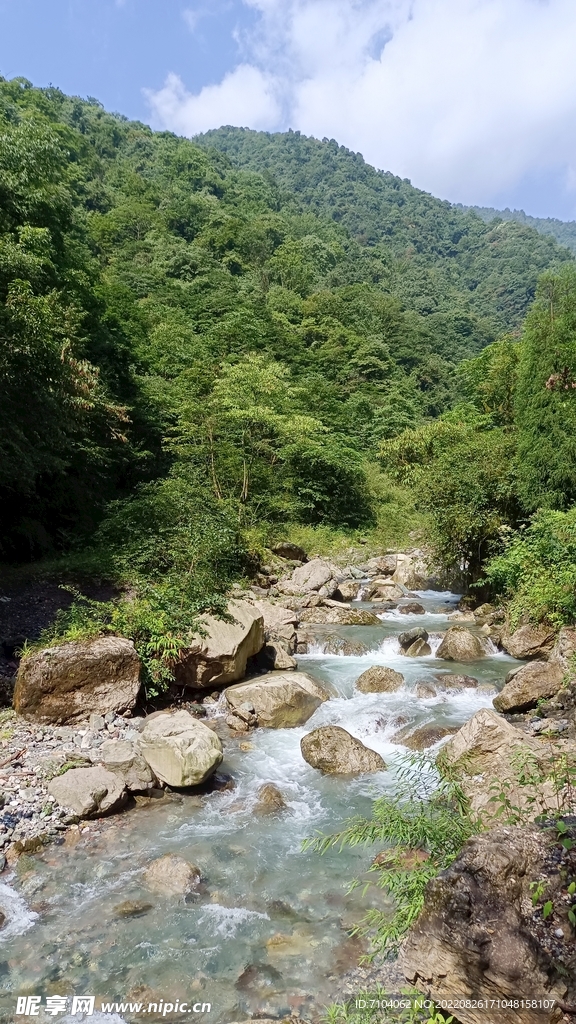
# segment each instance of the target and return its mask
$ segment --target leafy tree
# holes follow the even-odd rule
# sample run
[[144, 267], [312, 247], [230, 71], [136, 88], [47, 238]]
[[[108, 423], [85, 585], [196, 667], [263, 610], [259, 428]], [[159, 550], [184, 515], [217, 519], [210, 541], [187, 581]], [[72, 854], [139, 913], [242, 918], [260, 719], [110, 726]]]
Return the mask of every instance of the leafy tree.
[[[576, 371], [576, 268], [569, 264], [562, 272], [545, 274], [540, 282], [537, 300], [527, 316], [518, 368], [518, 380], [515, 392], [515, 417], [518, 433], [517, 473], [519, 496], [528, 511], [541, 507], [565, 509], [576, 500], [576, 406], [570, 379]], [[568, 376], [565, 386], [554, 386], [558, 379]]]

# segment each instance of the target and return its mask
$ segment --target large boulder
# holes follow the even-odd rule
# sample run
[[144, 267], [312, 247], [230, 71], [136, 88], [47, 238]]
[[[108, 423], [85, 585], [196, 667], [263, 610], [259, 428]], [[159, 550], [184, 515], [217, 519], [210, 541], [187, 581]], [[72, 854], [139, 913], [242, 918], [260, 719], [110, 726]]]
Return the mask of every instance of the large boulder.
[[560, 629], [553, 648], [548, 659], [552, 662], [557, 662], [561, 664], [566, 671], [572, 669], [571, 660], [576, 653], [576, 628], [564, 626]]
[[289, 560], [307, 562], [307, 554], [303, 548], [294, 543], [285, 541], [277, 544], [271, 549], [273, 553], [282, 558]]
[[392, 577], [393, 581], [409, 589], [423, 589], [429, 584], [429, 572], [422, 552], [417, 550], [410, 552], [398, 553], [396, 567]]
[[382, 666], [373, 666], [362, 673], [356, 681], [356, 689], [363, 693], [386, 692], [394, 692], [403, 686], [404, 682], [404, 678], [402, 674], [388, 667]]
[[314, 591], [318, 591], [329, 583], [333, 575], [333, 569], [323, 558], [314, 558], [305, 564], [299, 567], [292, 572], [291, 582], [296, 591], [305, 593]]
[[[558, 941], [557, 920], [543, 923], [541, 914], [533, 912], [531, 882], [543, 878], [546, 896], [557, 908], [562, 901], [562, 881], [553, 860], [553, 836], [533, 826], [522, 829], [500, 827], [469, 840], [451, 866], [428, 884], [421, 914], [408, 933], [401, 950], [400, 966], [407, 981], [436, 1000], [459, 1000], [455, 1011], [461, 1024], [483, 1024], [497, 1020], [499, 1024], [549, 1024], [562, 1018], [558, 1008], [553, 1008], [555, 998], [572, 1004], [576, 999], [576, 954], [570, 939]], [[549, 956], [553, 946], [557, 956]]]
[[428, 631], [423, 627], [415, 627], [409, 630], [401, 632], [398, 636], [398, 640], [402, 653], [406, 650], [417, 640], [428, 641], [429, 637]]
[[387, 769], [386, 765], [380, 754], [369, 748], [342, 728], [338, 726], [329, 725], [319, 727], [303, 737], [301, 741], [302, 756], [311, 766], [329, 774], [355, 774], [375, 772]]
[[467, 629], [461, 626], [453, 626], [448, 629], [436, 653], [437, 658], [459, 662], [475, 661], [485, 657], [485, 650], [481, 640]]
[[18, 673], [14, 694], [14, 708], [22, 716], [38, 722], [60, 724], [87, 720], [91, 713], [122, 712], [135, 706], [140, 687], [140, 660], [131, 640], [115, 636], [107, 636], [88, 641], [77, 641], [43, 649], [22, 659]]
[[201, 869], [178, 855], [166, 854], [153, 861], [145, 871], [144, 880], [147, 887], [153, 891], [163, 895], [173, 896], [186, 895], [197, 890], [201, 882]]
[[346, 602], [357, 600], [361, 585], [359, 581], [355, 580], [348, 580], [340, 582], [334, 596], [338, 600]]
[[225, 689], [225, 698], [230, 709], [234, 714], [244, 703], [252, 706], [259, 725], [268, 728], [287, 728], [304, 724], [319, 706], [329, 697], [329, 693], [306, 673], [290, 671], [290, 672], [272, 672], [249, 681]]
[[80, 818], [96, 817], [120, 809], [125, 802], [127, 794], [123, 782], [117, 775], [101, 766], [71, 769], [63, 774], [52, 779], [47, 785], [48, 793], [63, 807], [68, 808]]
[[364, 599], [368, 601], [379, 602], [396, 602], [405, 597], [407, 592], [405, 588], [398, 585], [390, 579], [375, 579], [372, 583], [364, 595]]
[[230, 600], [226, 609], [231, 621], [206, 615], [201, 621], [202, 635], [198, 634], [183, 653], [174, 673], [178, 684], [198, 688], [212, 688], [230, 683], [242, 678], [246, 671], [247, 660], [261, 650], [265, 641], [263, 616], [260, 611], [246, 601]]
[[99, 758], [106, 769], [118, 776], [126, 788], [132, 791], [144, 791], [153, 787], [158, 783], [154, 774], [136, 744], [128, 740], [116, 740], [112, 739], [102, 743], [95, 756]]
[[503, 649], [511, 656], [518, 659], [545, 659], [554, 647], [555, 635], [553, 628], [543, 625], [523, 625], [510, 635], [503, 635], [501, 642]]
[[523, 712], [536, 706], [540, 699], [550, 698], [557, 693], [561, 686], [565, 674], [563, 666], [559, 661], [555, 662], [531, 661], [509, 676], [502, 690], [493, 700], [493, 705], [497, 711], [505, 713]]
[[160, 713], [151, 716], [145, 723], [139, 738], [139, 748], [145, 760], [156, 777], [169, 785], [177, 788], [199, 785], [211, 776], [223, 759], [222, 744], [216, 733], [186, 711], [181, 710], [174, 712]]
[[494, 711], [485, 708], [478, 711], [448, 742], [440, 754], [440, 766], [445, 763], [459, 772], [463, 791], [470, 801], [472, 810], [488, 821], [496, 818], [504, 803], [504, 797], [520, 810], [529, 810], [533, 816], [557, 806], [557, 796], [550, 780], [538, 785], [520, 784], [519, 777], [525, 767], [543, 777], [550, 773], [549, 752], [541, 742], [512, 725]]

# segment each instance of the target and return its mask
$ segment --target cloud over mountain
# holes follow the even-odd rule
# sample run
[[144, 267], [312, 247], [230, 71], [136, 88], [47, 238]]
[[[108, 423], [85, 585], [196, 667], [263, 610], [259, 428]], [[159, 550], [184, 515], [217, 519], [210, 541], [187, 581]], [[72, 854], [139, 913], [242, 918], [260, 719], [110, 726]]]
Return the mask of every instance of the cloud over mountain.
[[219, 82], [192, 95], [178, 76], [170, 74], [161, 90], [147, 93], [156, 125], [189, 135], [227, 123], [268, 130], [295, 128], [318, 137], [329, 136], [362, 153], [371, 163], [412, 179], [417, 185], [454, 201], [491, 203], [531, 180], [546, 179], [576, 200], [576, 63], [573, 58], [573, 42], [576, 37], [576, 4], [571, 0], [242, 0], [257, 16], [253, 27], [239, 35], [240, 63]]

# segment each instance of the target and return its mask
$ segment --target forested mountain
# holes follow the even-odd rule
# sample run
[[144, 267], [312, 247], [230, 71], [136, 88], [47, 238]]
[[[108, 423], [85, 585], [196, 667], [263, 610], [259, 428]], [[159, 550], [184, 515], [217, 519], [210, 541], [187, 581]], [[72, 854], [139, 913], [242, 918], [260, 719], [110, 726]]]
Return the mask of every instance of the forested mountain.
[[141, 582], [159, 636], [176, 609], [205, 606], [245, 561], [253, 540], [289, 523], [364, 529], [391, 515], [377, 460], [404, 430], [426, 430], [470, 396], [457, 364], [479, 356], [504, 330], [517, 336], [543, 269], [571, 264], [569, 252], [525, 226], [485, 223], [370, 167], [356, 153], [292, 133], [274, 136], [226, 128], [192, 142], [107, 113], [99, 105], [17, 79], [0, 82], [0, 558], [20, 560], [91, 544], [111, 557], [116, 573]]
[[428, 317], [434, 316], [430, 326], [442, 321], [441, 331], [458, 332], [458, 316], [468, 318], [468, 333], [491, 333], [518, 328], [534, 295], [537, 276], [554, 261], [564, 260], [569, 256], [549, 239], [513, 222], [488, 225], [480, 217], [416, 189], [406, 180], [371, 167], [362, 157], [331, 140], [320, 141], [294, 132], [270, 134], [241, 128], [225, 127], [195, 137], [197, 144], [225, 153], [235, 167], [266, 174], [282, 188], [286, 202], [304, 203], [309, 209], [342, 225], [363, 247], [382, 247], [389, 256], [389, 287], [411, 308]]
[[527, 214], [522, 210], [511, 210], [507, 208], [500, 210], [490, 207], [471, 206], [467, 207], [457, 203], [456, 208], [465, 212], [472, 212], [476, 214], [487, 223], [497, 220], [506, 221], [514, 221], [520, 224], [533, 228], [541, 234], [551, 236], [562, 245], [566, 247], [576, 254], [576, 221], [563, 221], [556, 218], [539, 218]]

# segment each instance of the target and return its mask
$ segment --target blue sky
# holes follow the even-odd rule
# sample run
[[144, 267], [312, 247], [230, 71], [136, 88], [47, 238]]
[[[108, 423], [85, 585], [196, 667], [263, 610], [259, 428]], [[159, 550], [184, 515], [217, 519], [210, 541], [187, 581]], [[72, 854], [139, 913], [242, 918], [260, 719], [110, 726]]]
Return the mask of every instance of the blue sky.
[[223, 124], [239, 124], [270, 131], [292, 128], [321, 138], [327, 135], [362, 153], [370, 163], [411, 179], [414, 184], [450, 201], [522, 208], [536, 215], [576, 218], [576, 0], [205, 0], [0, 0], [0, 73], [7, 77], [22, 75], [39, 85], [55, 84], [69, 93], [99, 98], [107, 108], [187, 136]]

